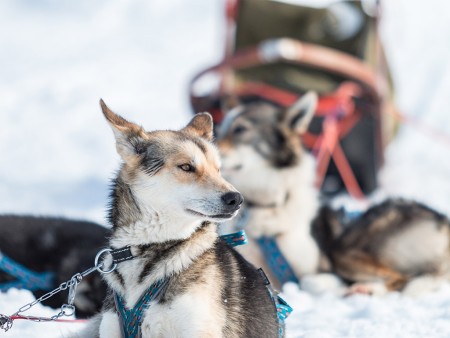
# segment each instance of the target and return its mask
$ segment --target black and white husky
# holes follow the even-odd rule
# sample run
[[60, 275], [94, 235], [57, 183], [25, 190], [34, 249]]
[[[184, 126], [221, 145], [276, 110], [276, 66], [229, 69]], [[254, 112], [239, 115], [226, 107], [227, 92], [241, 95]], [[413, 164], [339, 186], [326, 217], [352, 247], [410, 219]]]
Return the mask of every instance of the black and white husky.
[[[389, 200], [368, 210], [362, 217], [348, 224], [345, 230], [338, 214], [330, 209], [321, 207], [318, 190], [315, 186], [315, 161], [312, 155], [304, 150], [300, 136], [306, 131], [315, 111], [318, 96], [310, 91], [287, 109], [262, 101], [240, 104], [234, 98], [235, 106], [230, 108], [218, 131], [217, 141], [222, 157], [222, 173], [243, 195], [245, 199], [243, 216], [232, 221], [235, 227], [244, 227], [249, 237], [249, 244], [239, 250], [251, 263], [263, 267], [278, 287], [285, 281], [302, 279], [304, 288], [314, 292], [331, 291], [341, 293], [355, 292], [374, 293], [383, 293], [389, 290], [404, 290], [413, 295], [437, 285], [437, 281], [449, 273], [450, 258], [449, 221], [437, 212], [417, 203], [399, 200]], [[334, 272], [351, 285], [349, 290], [337, 277], [327, 272]], [[289, 268], [296, 277], [288, 276], [283, 280]], [[276, 264], [269, 264], [272, 259]]]
[[113, 228], [110, 248], [128, 250], [133, 259], [118, 264], [117, 269], [105, 277], [113, 297], [108, 298], [101, 314], [81, 337], [121, 338], [123, 316], [119, 318], [114, 301], [120, 298], [127, 309], [132, 308], [148, 290], [158, 285], [164, 285], [155, 297], [144, 306], [140, 326], [140, 336], [145, 337], [256, 337], [278, 337], [279, 329], [276, 307], [260, 273], [233, 249], [218, 238], [216, 222], [228, 221], [238, 212], [243, 200], [241, 194], [221, 176], [219, 155], [211, 141], [213, 128], [211, 115], [205, 113], [196, 115], [186, 127], [178, 131], [160, 131], [146, 132], [142, 127], [127, 121], [114, 113], [102, 102], [103, 113], [111, 126], [115, 136], [117, 150], [123, 161], [112, 190], [109, 219]]

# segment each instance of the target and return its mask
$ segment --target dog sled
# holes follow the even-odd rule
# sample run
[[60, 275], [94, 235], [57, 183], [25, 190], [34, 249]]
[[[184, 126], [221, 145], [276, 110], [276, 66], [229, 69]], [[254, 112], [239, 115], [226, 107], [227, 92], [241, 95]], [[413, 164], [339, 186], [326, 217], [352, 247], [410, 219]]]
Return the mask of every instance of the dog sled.
[[220, 102], [225, 98], [235, 94], [242, 102], [251, 102], [255, 100], [265, 100], [280, 106], [289, 106], [308, 90], [313, 90], [319, 93], [318, 109], [303, 142], [317, 157], [317, 184], [325, 195], [334, 195], [345, 190], [354, 197], [361, 198], [373, 191], [377, 186], [377, 173], [383, 161], [383, 149], [385, 145], [383, 113], [389, 93], [389, 83], [382, 50], [377, 32], [377, 6], [366, 1], [345, 1], [333, 2], [324, 7], [307, 7], [298, 0], [226, 0], [226, 39], [224, 59], [219, 63], [200, 72], [192, 80], [190, 86], [190, 98], [194, 112], [210, 111], [218, 126], [224, 117]]

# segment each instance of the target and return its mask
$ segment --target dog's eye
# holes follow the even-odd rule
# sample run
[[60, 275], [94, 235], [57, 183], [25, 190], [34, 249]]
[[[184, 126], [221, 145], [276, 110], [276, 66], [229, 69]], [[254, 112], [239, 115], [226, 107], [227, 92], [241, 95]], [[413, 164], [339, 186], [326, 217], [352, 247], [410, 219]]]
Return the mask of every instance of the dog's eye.
[[241, 134], [246, 131], [247, 131], [247, 128], [246, 127], [242, 125], [238, 125], [235, 129], [234, 127], [233, 134], [237, 135]]
[[179, 165], [178, 167], [182, 170], [186, 172], [194, 172], [195, 170], [195, 168], [191, 165], [186, 163], [186, 164]]

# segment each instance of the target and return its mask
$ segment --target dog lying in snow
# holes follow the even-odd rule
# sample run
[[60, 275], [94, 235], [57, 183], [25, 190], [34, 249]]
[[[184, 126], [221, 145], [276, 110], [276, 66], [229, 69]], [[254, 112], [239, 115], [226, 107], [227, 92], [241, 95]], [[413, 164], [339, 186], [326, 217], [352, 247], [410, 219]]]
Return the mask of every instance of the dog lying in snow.
[[[435, 285], [434, 280], [446, 272], [449, 252], [448, 220], [434, 211], [414, 202], [391, 200], [371, 209], [359, 219], [351, 223], [344, 232], [338, 214], [327, 208], [320, 208], [319, 193], [314, 185], [315, 175], [315, 160], [303, 147], [300, 137], [307, 129], [316, 108], [317, 95], [310, 92], [286, 109], [261, 101], [231, 107], [217, 132], [217, 141], [222, 157], [222, 173], [243, 195], [246, 201], [240, 218], [235, 219], [233, 227], [244, 227], [249, 237], [249, 244], [238, 249], [252, 264], [263, 266], [273, 282], [278, 280], [277, 287], [287, 281], [297, 281], [303, 278], [303, 286], [313, 292], [333, 291], [339, 293], [355, 292], [374, 293], [383, 293], [389, 290], [405, 290], [415, 294], [426, 285]], [[338, 278], [326, 272], [334, 272], [353, 286], [348, 290]], [[421, 276], [422, 283], [416, 277]]]
[[350, 292], [374, 294], [383, 294], [389, 291], [402, 290], [404, 294], [415, 296], [437, 288], [450, 277], [450, 222], [446, 217], [422, 204], [416, 202], [398, 199], [386, 201], [371, 208], [360, 217], [351, 222], [344, 231], [334, 242], [330, 251], [334, 271], [347, 281], [354, 283], [350, 288]]
[[[18, 215], [1, 215], [0, 220], [0, 253], [13, 260], [15, 264], [19, 264], [35, 273], [46, 274], [50, 279], [43, 278], [40, 284], [33, 283], [27, 276], [12, 273], [6, 269], [0, 267], [0, 285], [6, 286], [8, 282], [13, 287], [20, 286], [31, 290], [37, 299], [47, 292], [56, 288], [62, 283], [70, 279], [74, 274], [85, 270], [93, 265], [95, 255], [107, 242], [107, 238], [110, 234], [110, 230], [92, 222], [79, 221], [53, 217], [38, 217]], [[85, 277], [77, 289], [77, 296], [74, 303], [77, 317], [82, 318], [94, 315], [101, 309], [106, 292], [106, 285], [98, 273]], [[67, 301], [67, 293], [59, 293], [43, 302], [44, 305], [58, 308]], [[23, 281], [16, 278], [22, 276]]]
[[[123, 260], [112, 273], [104, 275], [112, 294], [107, 299], [101, 315], [96, 318], [81, 336], [109, 338], [120, 337], [122, 331], [139, 329], [141, 337], [278, 337], [280, 329], [274, 301], [260, 273], [233, 249], [218, 238], [216, 222], [221, 222], [231, 219], [238, 211], [243, 200], [241, 194], [221, 176], [218, 152], [212, 142], [212, 117], [207, 113], [196, 115], [186, 127], [178, 131], [157, 131], [149, 132], [115, 114], [102, 102], [103, 112], [115, 135], [117, 151], [124, 162], [114, 182], [109, 219], [113, 229], [109, 247], [128, 253], [130, 260]], [[118, 312], [135, 307], [149, 294], [150, 300], [145, 301], [138, 324], [131, 327], [120, 324], [126, 321], [124, 316], [119, 317]], [[111, 262], [106, 257], [105, 266]]]

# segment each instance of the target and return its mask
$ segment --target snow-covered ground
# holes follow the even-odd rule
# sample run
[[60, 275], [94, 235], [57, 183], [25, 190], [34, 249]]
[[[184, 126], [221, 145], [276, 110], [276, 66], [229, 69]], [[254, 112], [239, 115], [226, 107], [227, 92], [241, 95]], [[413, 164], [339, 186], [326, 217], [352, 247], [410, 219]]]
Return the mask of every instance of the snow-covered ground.
[[[0, 181], [0, 212], [57, 215], [89, 219], [104, 223], [104, 211], [108, 190], [108, 181], [117, 165], [112, 135], [100, 112], [98, 100], [101, 96], [113, 109], [149, 129], [179, 127], [188, 120], [190, 113], [186, 89], [190, 77], [199, 69], [218, 60], [222, 52], [223, 22], [221, 1], [201, 0], [144, 0], [54, 1], [13, 0], [0, 2]], [[397, 103], [405, 113], [424, 120], [427, 124], [450, 134], [450, 3], [439, 0], [386, 0], [382, 32], [397, 88]], [[295, 310], [287, 322], [289, 337], [327, 338], [336, 337], [450, 337], [450, 285], [437, 292], [413, 300], [394, 293], [383, 298], [356, 296], [343, 299], [330, 295], [315, 297], [297, 289], [295, 285], [287, 285], [284, 290], [285, 297]], [[405, 124], [387, 151], [386, 165], [382, 173], [380, 195], [410, 196], [426, 202], [450, 216], [450, 146], [422, 134]], [[17, 321], [5, 337], [59, 337], [83, 324], [36, 323]], [[27, 291], [12, 290], [0, 296], [0, 313], [8, 314], [33, 298]], [[39, 306], [33, 314], [47, 315], [56, 313], [50, 309]]]

